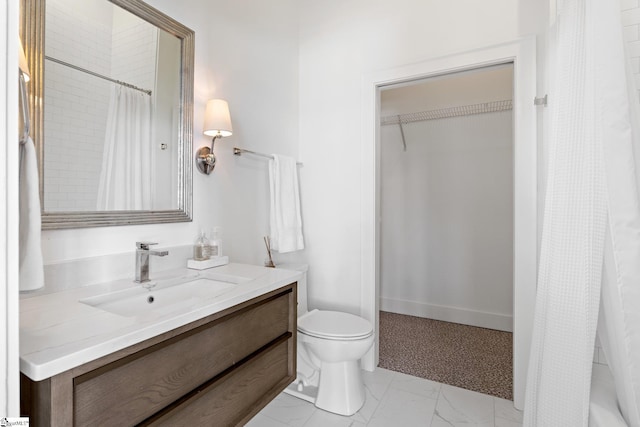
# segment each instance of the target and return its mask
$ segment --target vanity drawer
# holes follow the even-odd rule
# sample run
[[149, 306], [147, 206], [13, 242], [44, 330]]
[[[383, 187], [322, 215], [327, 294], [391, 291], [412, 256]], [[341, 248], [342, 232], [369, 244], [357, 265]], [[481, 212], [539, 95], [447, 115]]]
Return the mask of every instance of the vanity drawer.
[[75, 426], [116, 425], [120, 426], [137, 424], [205, 384], [213, 378], [269, 344], [291, 336], [290, 325], [290, 300], [293, 294], [289, 290], [261, 302], [235, 312], [77, 377], [73, 381], [73, 417]]
[[288, 350], [292, 342], [292, 337], [285, 340], [281, 340], [253, 357], [237, 368], [223, 375], [195, 392], [177, 407], [143, 424], [157, 427], [194, 426], [215, 426], [220, 427], [241, 425], [245, 423], [249, 417], [247, 413], [254, 415], [277, 394], [281, 392], [295, 377], [295, 372], [290, 371], [290, 358], [293, 354]]

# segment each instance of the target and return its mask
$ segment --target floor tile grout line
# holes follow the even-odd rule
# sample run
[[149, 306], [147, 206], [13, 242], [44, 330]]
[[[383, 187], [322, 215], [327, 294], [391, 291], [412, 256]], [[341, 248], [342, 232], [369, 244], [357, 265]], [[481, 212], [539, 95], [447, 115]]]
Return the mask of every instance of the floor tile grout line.
[[429, 427], [432, 426], [438, 406], [442, 392], [442, 384], [440, 384], [440, 385], [437, 398], [436, 399], [436, 404], [434, 407], [429, 425]]
[[394, 371], [390, 371], [388, 372], [392, 372], [392, 378], [388, 383], [385, 388], [374, 410], [371, 415], [370, 419], [366, 421], [366, 426], [369, 426], [372, 420], [374, 419], [375, 415], [379, 409], [382, 402], [391, 387], [391, 385], [395, 380], [396, 377], [398, 377], [398, 373]]
[[[432, 415], [432, 422], [433, 420], [433, 414], [437, 405], [438, 398], [434, 399], [416, 392], [412, 391], [405, 390], [400, 388], [394, 388], [395, 391], [404, 393], [409, 394], [415, 396], [420, 400], [424, 400], [435, 401], [434, 409]], [[378, 411], [384, 399], [392, 388], [392, 386], [395, 380], [391, 380], [388, 385], [375, 410], [371, 418], [367, 423], [368, 426], [375, 417], [375, 415]], [[395, 372], [394, 371], [394, 376], [399, 377], [399, 375], [407, 375]], [[419, 380], [430, 381], [419, 377], [413, 377]], [[440, 385], [440, 390], [442, 384], [438, 384]]]
[[386, 395], [387, 391], [388, 391], [389, 385], [387, 385], [387, 387], [384, 392], [383, 392], [374, 409], [371, 414], [370, 418], [366, 421], [366, 426], [369, 426], [371, 422], [375, 417], [375, 415], [379, 409], [382, 401]]
[[[281, 419], [270, 416], [265, 413], [260, 413], [267, 418], [280, 424], [287, 425], [287, 426], [292, 425], [288, 422], [286, 422]], [[301, 401], [297, 403], [302, 403], [303, 405], [307, 404], [314, 405], [310, 402], [304, 400], [284, 393], [283, 390], [276, 398], [276, 399], [281, 396], [285, 396], [289, 397], [293, 399], [299, 400]], [[312, 412], [304, 421], [299, 427], [304, 427], [310, 420], [318, 409], [314, 406]], [[264, 410], [266, 408], [266, 407], [262, 409]]]
[[496, 405], [497, 399], [494, 395], [493, 398], [493, 423], [494, 427], [496, 426]]
[[[259, 414], [275, 422], [282, 424], [286, 424], [287, 423], [283, 423], [282, 420], [278, 419], [275, 418], [266, 414], [261, 411]], [[266, 409], [266, 406], [265, 407]], [[263, 409], [264, 411], [264, 408]]]
[[311, 414], [304, 422], [301, 427], [303, 427], [307, 426], [315, 414], [318, 410], [318, 409], [314, 407], [314, 409], [311, 413]]

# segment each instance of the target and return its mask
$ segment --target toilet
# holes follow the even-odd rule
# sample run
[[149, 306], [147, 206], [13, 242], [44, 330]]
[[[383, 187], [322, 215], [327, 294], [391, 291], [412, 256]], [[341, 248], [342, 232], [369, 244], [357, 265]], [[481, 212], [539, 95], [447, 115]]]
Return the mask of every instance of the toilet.
[[284, 392], [311, 402], [318, 408], [334, 413], [347, 416], [353, 415], [364, 405], [365, 395], [360, 365], [360, 360], [372, 346], [374, 341], [373, 327], [370, 322], [358, 316], [338, 311], [316, 310], [308, 311], [307, 302], [306, 265], [282, 265], [277, 267], [303, 272], [303, 278], [298, 281], [298, 320], [297, 343], [297, 378]]

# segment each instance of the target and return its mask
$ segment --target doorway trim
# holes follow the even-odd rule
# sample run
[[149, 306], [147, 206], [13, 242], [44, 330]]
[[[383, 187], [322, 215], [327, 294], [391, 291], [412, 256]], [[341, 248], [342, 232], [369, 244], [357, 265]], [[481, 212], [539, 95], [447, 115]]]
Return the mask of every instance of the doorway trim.
[[0, 6], [0, 44], [0, 100], [0, 123], [2, 146], [0, 150], [0, 164], [2, 168], [0, 183], [0, 309], [2, 316], [0, 324], [0, 417], [16, 417], [20, 416], [19, 359], [19, 264], [18, 258], [19, 246], [18, 226], [19, 218], [18, 206], [19, 180], [18, 89], [18, 44], [19, 2], [9, 1]]
[[362, 129], [361, 152], [362, 163], [361, 246], [361, 315], [374, 323], [376, 341], [374, 347], [362, 360], [364, 369], [371, 371], [377, 366], [379, 357], [379, 307], [380, 285], [379, 263], [380, 251], [380, 116], [380, 91], [383, 87], [457, 72], [506, 63], [513, 63], [514, 71], [513, 118], [514, 136], [514, 278], [513, 349], [513, 387], [515, 408], [523, 409], [532, 329], [537, 272], [537, 156], [536, 110], [534, 103], [536, 92], [536, 39], [532, 36], [510, 42], [402, 66], [365, 75], [362, 82]]

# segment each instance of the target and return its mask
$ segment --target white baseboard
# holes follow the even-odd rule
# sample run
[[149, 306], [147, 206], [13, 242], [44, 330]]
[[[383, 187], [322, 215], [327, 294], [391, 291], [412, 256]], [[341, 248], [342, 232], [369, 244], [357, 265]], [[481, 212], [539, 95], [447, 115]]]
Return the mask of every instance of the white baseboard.
[[513, 317], [508, 315], [477, 311], [455, 307], [436, 305], [403, 300], [384, 298], [380, 298], [380, 309], [384, 311], [432, 319], [498, 330], [502, 331], [513, 332]]

